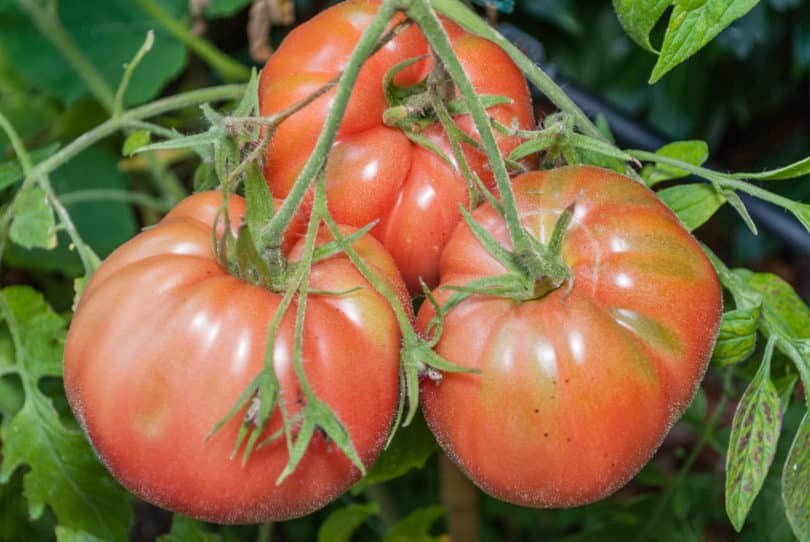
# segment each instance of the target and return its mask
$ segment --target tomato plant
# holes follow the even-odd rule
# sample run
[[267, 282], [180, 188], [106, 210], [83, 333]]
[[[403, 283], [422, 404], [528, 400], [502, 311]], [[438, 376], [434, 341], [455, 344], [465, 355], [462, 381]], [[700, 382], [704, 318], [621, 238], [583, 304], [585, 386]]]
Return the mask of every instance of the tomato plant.
[[[360, 471], [324, 437], [316, 435], [294, 473], [277, 486], [277, 480], [290, 457], [283, 437], [255, 450], [246, 463], [231, 456], [242, 419], [232, 419], [211, 437], [210, 432], [263, 366], [269, 326], [282, 295], [231, 276], [219, 263], [212, 247], [212, 225], [222, 202], [221, 192], [203, 192], [185, 199], [154, 227], [121, 246], [100, 266], [87, 286], [75, 314], [65, 345], [64, 374], [68, 400], [99, 455], [121, 484], [152, 503], [193, 516], [222, 523], [253, 522], [295, 517], [317, 509], [341, 494], [360, 476]], [[311, 271], [310, 286], [325, 293], [309, 298], [303, 340], [303, 368], [316, 396], [331, 407], [346, 428], [363, 464], [370, 465], [379, 453], [391, 427], [398, 395], [398, 357], [400, 334], [389, 307], [345, 257], [335, 256], [316, 262]], [[286, 417], [295, 420], [307, 398], [293, 368], [294, 317], [289, 312], [280, 323], [272, 355]], [[404, 289], [393, 262], [378, 242], [366, 235], [355, 242], [356, 251], [398, 290]], [[296, 262], [302, 243], [293, 226], [287, 240], [290, 262]], [[234, 195], [228, 210], [236, 224], [245, 212], [244, 200]], [[275, 410], [263, 438], [282, 428], [282, 411]], [[325, 231], [318, 238], [319, 246], [330, 240]]]
[[[470, 204], [470, 187], [460, 171], [447, 133], [427, 109], [413, 112], [423, 123], [417, 128], [400, 129], [384, 122], [385, 111], [398, 105], [386, 100], [385, 76], [400, 62], [430, 54], [421, 30], [414, 25], [402, 31], [378, 50], [363, 67], [352, 89], [352, 94], [325, 169], [329, 208], [338, 222], [360, 227], [379, 219], [373, 233], [393, 255], [411, 292], [420, 290], [418, 277], [433, 285], [438, 281], [438, 255], [460, 216], [457, 207]], [[291, 32], [262, 70], [259, 89], [261, 115], [276, 114], [320, 88], [342, 72], [357, 41], [377, 11], [377, 1], [347, 1], [323, 11]], [[454, 24], [445, 24], [455, 51], [477, 93], [507, 98], [510, 103], [500, 103], [488, 109], [491, 116], [505, 125], [528, 129], [534, 124], [530, 98], [524, 77], [502, 50], [485, 39], [466, 33]], [[265, 173], [274, 195], [285, 198], [312, 151], [334, 99], [333, 90], [280, 123], [267, 149]], [[396, 73], [392, 92], [404, 92], [424, 81], [435, 64], [431, 56]], [[465, 142], [462, 151], [471, 171], [489, 185], [493, 179], [484, 154]], [[478, 137], [469, 115], [457, 115], [454, 122], [467, 135]], [[520, 142], [517, 137], [500, 134], [496, 137], [501, 150], [507, 154]], [[411, 140], [414, 133], [442, 151], [447, 162], [435, 151]]]
[[[810, 204], [797, 179], [810, 174], [801, 90], [808, 70], [807, 7], [797, 2], [696, 2], [616, 0], [603, 6], [541, 0], [244, 0], [93, 2], [9, 0], [0, 9], [0, 541], [35, 540], [423, 540], [627, 540], [723, 540], [809, 540], [810, 434], [810, 313], [802, 245], [810, 247]], [[600, 101], [646, 116], [663, 133], [691, 139], [667, 143]], [[758, 85], [711, 85], [710, 80], [756, 71]], [[777, 253], [770, 229], [795, 251]], [[750, 123], [745, 132], [723, 133], [728, 123]]]
[[[447, 311], [437, 351], [450, 361], [482, 371], [478, 374], [445, 374], [439, 383], [428, 380], [423, 385], [423, 410], [433, 432], [450, 457], [485, 491], [503, 500], [527, 506], [546, 507], [573, 506], [603, 498], [623, 485], [648, 461], [670, 427], [691, 400], [707, 366], [718, 330], [722, 307], [719, 282], [707, 257], [674, 215], [645, 186], [606, 170], [590, 167], [568, 167], [518, 176], [513, 184], [520, 221], [539, 241], [547, 244], [564, 210], [573, 204], [573, 218], [562, 240], [561, 254], [571, 273], [565, 285], [532, 299], [517, 301], [506, 296], [474, 294]], [[505, 267], [480, 243], [466, 222], [456, 228], [442, 255], [438, 299], [448, 301], [454, 288], [507, 272]], [[508, 250], [511, 246], [504, 220], [489, 203], [472, 213], [474, 219]], [[431, 305], [425, 302], [417, 320], [424, 329], [435, 313]]]

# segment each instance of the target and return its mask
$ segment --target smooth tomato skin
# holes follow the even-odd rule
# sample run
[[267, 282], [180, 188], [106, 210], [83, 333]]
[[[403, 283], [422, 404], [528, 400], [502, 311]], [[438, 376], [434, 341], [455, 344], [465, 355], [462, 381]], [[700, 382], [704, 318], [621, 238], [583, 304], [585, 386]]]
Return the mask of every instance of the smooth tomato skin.
[[[206, 438], [263, 366], [268, 325], [282, 296], [238, 280], [218, 265], [212, 249], [212, 219], [223, 198], [217, 191], [189, 196], [159, 223], [119, 248], [100, 267], [87, 286], [69, 329], [64, 357], [64, 381], [70, 404], [102, 460], [122, 484], [146, 501], [201, 519], [222, 523], [243, 523], [287, 519], [311, 512], [342, 494], [361, 474], [333, 443], [328, 443], [316, 433], [295, 472], [278, 487], [276, 480], [289, 459], [284, 438], [253, 452], [244, 467], [240, 456], [230, 459], [243, 414], [238, 414], [207, 442]], [[390, 430], [398, 398], [399, 329], [391, 309], [342, 254], [314, 264], [310, 288], [333, 291], [355, 290], [343, 295], [311, 295], [308, 301], [303, 342], [304, 370], [316, 395], [331, 407], [348, 430], [356, 450], [367, 467], [375, 460]], [[282, 321], [275, 345], [274, 366], [290, 416], [301, 410], [301, 394], [292, 363], [295, 303]], [[405, 296], [405, 288], [389, 255], [376, 240], [366, 235], [354, 245], [366, 262]], [[291, 261], [302, 252], [301, 227], [295, 227], [287, 241]], [[229, 208], [234, 225], [245, 212], [244, 200], [234, 195]], [[280, 413], [275, 410], [266, 434], [281, 427]], [[318, 245], [332, 240], [326, 232], [319, 232]]]
[[[722, 312], [721, 289], [714, 270], [694, 239], [649, 189], [625, 177], [596, 167], [577, 166], [520, 175], [513, 183], [521, 223], [546, 244], [561, 212], [576, 200], [575, 214], [563, 242], [563, 256], [575, 277], [570, 292], [565, 286], [540, 299], [522, 303], [478, 294], [462, 302], [447, 314], [437, 352], [453, 363], [482, 370], [480, 374], [445, 373], [442, 382], [423, 381], [421, 405], [429, 425], [446, 452], [479, 487], [499, 499], [530, 507], [571, 507], [601, 499], [624, 485], [650, 458], [670, 428], [690, 402], [705, 371], [715, 341]], [[445, 286], [465, 284], [474, 279], [506, 271], [477, 241], [465, 223], [459, 223], [441, 256], [441, 285], [435, 292], [441, 303], [451, 295]], [[487, 203], [472, 214], [504, 247], [512, 248], [503, 219]], [[424, 303], [416, 323], [423, 331], [434, 314], [429, 303]]]
[[[326, 171], [327, 197], [330, 210], [338, 222], [361, 228], [377, 218], [381, 221], [372, 232], [393, 255], [411, 292], [421, 291], [418, 280], [421, 275], [430, 286], [438, 283], [438, 261], [442, 248], [460, 217], [458, 204], [470, 205], [465, 178], [431, 152], [411, 142], [402, 131], [385, 126], [382, 119], [386, 104], [382, 81], [389, 68], [404, 60], [426, 54], [429, 46], [415, 24], [397, 36], [368, 60], [361, 70], [331, 152]], [[291, 32], [263, 68], [258, 88], [261, 115], [271, 115], [305, 98], [341, 72], [360, 37], [378, 9], [378, 2], [360, 0], [344, 2], [324, 11]], [[452, 23], [444, 24], [456, 53], [477, 92], [511, 97], [515, 102], [489, 108], [490, 115], [508, 126], [515, 120], [521, 128], [531, 128], [534, 123], [531, 100], [524, 77], [503, 51], [489, 41], [468, 34]], [[264, 173], [274, 195], [285, 198], [311, 152], [335, 98], [332, 90], [280, 124], [267, 150]], [[426, 77], [432, 66], [431, 57], [399, 73], [394, 82], [403, 86], [413, 84]], [[470, 167], [489, 185], [493, 179], [483, 154], [464, 144], [463, 152]], [[452, 149], [440, 125], [433, 125], [422, 131], [454, 161]], [[502, 152], [507, 153], [521, 142], [518, 138], [494, 134]], [[472, 137], [479, 139], [470, 116], [456, 116], [456, 124]]]

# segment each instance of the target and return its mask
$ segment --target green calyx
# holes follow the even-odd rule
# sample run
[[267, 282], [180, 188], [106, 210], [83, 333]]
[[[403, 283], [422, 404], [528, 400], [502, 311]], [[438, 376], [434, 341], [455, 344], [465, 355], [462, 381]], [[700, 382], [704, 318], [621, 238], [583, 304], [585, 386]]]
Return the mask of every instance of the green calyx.
[[400, 128], [407, 132], [418, 132], [435, 121], [435, 114], [431, 112], [431, 93], [435, 91], [429, 83], [430, 77], [412, 85], [404, 86], [397, 85], [394, 80], [398, 74], [417, 63], [427, 59], [430, 55], [422, 55], [414, 58], [407, 59], [393, 66], [387, 71], [383, 80], [383, 85], [386, 101], [388, 106], [383, 114], [383, 121], [387, 126]]
[[[523, 302], [542, 298], [572, 279], [571, 270], [562, 257], [562, 240], [573, 215], [575, 202], [563, 211], [555, 226], [551, 239], [547, 245], [543, 245], [522, 226], [519, 230], [522, 236], [521, 249], [512, 251], [506, 249], [464, 209], [461, 210], [465, 221], [476, 238], [487, 251], [507, 269], [507, 273], [481, 278], [463, 286], [447, 287], [457, 292], [456, 299], [451, 298], [450, 304], [454, 306], [470, 295], [479, 294], [508, 298], [519, 302]], [[445, 311], [450, 309], [445, 305]]]
[[[421, 55], [401, 62], [390, 68], [384, 77], [383, 84], [386, 100], [388, 106], [383, 114], [383, 123], [390, 127], [399, 128], [406, 132], [417, 133], [427, 127], [440, 121], [439, 112], [436, 108], [437, 102], [443, 104], [443, 109], [452, 117], [470, 113], [462, 97], [456, 97], [456, 88], [440, 61], [434, 58], [434, 67], [426, 78], [412, 85], [406, 86], [397, 85], [394, 80], [401, 72], [419, 62], [428, 59], [431, 55]], [[504, 104], [510, 104], [514, 101], [509, 97], [497, 95], [480, 95], [479, 97], [485, 109]]]

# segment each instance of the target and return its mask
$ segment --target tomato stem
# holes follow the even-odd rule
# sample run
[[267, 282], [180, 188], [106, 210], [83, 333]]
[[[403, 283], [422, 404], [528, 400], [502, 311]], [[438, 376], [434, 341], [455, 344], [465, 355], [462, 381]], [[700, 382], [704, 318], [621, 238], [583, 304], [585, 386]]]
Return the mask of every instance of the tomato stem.
[[414, 0], [407, 13], [421, 28], [430, 46], [458, 88], [466, 104], [480, 137], [494, 176], [503, 204], [504, 216], [515, 251], [525, 251], [529, 245], [527, 234], [520, 224], [505, 162], [497, 146], [491, 127], [489, 117], [462, 66], [454, 52], [447, 33], [427, 0]]
[[439, 453], [439, 469], [441, 489], [441, 500], [446, 510], [447, 518], [448, 532], [450, 539], [468, 542], [476, 542], [479, 538], [477, 503], [478, 490], [475, 486], [444, 453]]
[[[86, 276], [91, 275], [98, 266], [100, 262], [97, 255], [82, 239], [69, 214], [54, 192], [47, 173], [39, 173], [35, 177], [30, 175], [33, 169], [32, 162], [18, 134], [6, 117], [0, 111], [0, 129], [5, 132], [17, 155], [25, 175], [36, 181], [45, 193], [50, 205], [55, 211], [60, 221], [76, 249], [85, 271]], [[8, 214], [8, 210], [3, 221], [3, 232], [0, 238], [0, 255], [3, 252], [8, 223], [5, 219]], [[8, 207], [13, 208], [19, 196], [26, 186], [25, 181]]]
[[361, 68], [366, 59], [375, 52], [379, 40], [398, 8], [398, 0], [384, 0], [373, 19], [362, 35], [350, 57], [348, 63], [340, 77], [332, 106], [313, 150], [298, 176], [290, 192], [274, 217], [261, 232], [258, 242], [261, 247], [280, 247], [283, 233], [300, 206], [316, 174], [323, 166], [333, 143]]
[[640, 160], [664, 164], [678, 168], [705, 179], [718, 186], [741, 191], [795, 213], [803, 204], [764, 189], [748, 182], [731, 178], [725, 174], [660, 154], [641, 150], [627, 150], [626, 153]]
[[566, 112], [574, 117], [576, 124], [582, 132], [594, 138], [605, 141], [605, 137], [586, 115], [548, 75], [519, 49], [500, 34], [497, 30], [477, 16], [473, 11], [458, 0], [431, 0], [433, 7], [444, 16], [461, 26], [469, 32], [484, 38], [498, 45], [516, 64], [532, 83], [536, 85], [550, 101], [562, 111]]

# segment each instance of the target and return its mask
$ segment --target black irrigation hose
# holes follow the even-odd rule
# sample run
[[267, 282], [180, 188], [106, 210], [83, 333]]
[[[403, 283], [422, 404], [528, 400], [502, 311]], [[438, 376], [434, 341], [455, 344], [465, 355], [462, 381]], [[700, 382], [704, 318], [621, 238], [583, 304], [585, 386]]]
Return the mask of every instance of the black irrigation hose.
[[[563, 85], [568, 96], [589, 116], [603, 115], [619, 145], [626, 148], [635, 148], [653, 151], [668, 143], [664, 137], [645, 125], [628, 117], [587, 92], [562, 82], [556, 77], [558, 83]], [[746, 194], [739, 194], [754, 221], [796, 252], [810, 257], [810, 235], [798, 221], [788, 212], [770, 203], [752, 197]], [[498, 30], [536, 63], [542, 66], [552, 68], [545, 62], [543, 46], [537, 39], [509, 23], [500, 23]], [[710, 161], [706, 167], [723, 172], [723, 166]], [[532, 85], [531, 90], [534, 99], [543, 99], [542, 94]]]

